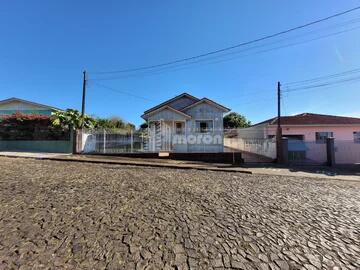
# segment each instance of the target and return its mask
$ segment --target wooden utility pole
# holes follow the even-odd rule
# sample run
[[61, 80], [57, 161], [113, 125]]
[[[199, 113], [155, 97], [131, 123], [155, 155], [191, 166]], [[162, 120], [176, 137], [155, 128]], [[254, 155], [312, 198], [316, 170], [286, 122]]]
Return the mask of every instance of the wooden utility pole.
[[[86, 89], [86, 71], [83, 71], [83, 79], [82, 96], [82, 107], [81, 114], [82, 120], [84, 119], [85, 111], [85, 105]], [[83, 120], [82, 122], [82, 127], [83, 125]]]
[[277, 134], [276, 138], [277, 144], [277, 160], [278, 162], [282, 162], [282, 137], [281, 118], [281, 84], [282, 83], [278, 82], [277, 87], [277, 105], [278, 109], [277, 124]]

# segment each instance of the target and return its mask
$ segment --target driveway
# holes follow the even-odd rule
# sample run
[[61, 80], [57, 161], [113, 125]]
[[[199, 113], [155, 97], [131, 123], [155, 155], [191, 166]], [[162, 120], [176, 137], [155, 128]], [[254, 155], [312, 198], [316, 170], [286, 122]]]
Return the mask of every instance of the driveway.
[[360, 183], [320, 180], [286, 176], [249, 175], [237, 173], [138, 167], [111, 165], [0, 157], [0, 269], [206, 269], [316, 269], [360, 269]]

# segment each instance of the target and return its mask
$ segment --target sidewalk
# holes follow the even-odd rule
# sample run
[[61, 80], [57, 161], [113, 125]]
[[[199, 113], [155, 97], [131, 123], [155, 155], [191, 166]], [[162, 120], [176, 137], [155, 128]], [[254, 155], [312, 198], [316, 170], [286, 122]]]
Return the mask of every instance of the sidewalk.
[[35, 152], [16, 152], [10, 151], [8, 152], [4, 151], [0, 151], [0, 156], [15, 157], [33, 158], [37, 158], [41, 159], [46, 158], [51, 158], [67, 156], [71, 155], [72, 154], [54, 153]]
[[250, 171], [254, 174], [271, 175], [290, 176], [311, 178], [324, 179], [337, 180], [356, 181], [360, 181], [360, 165], [354, 165], [343, 167], [337, 167], [333, 168], [326, 166], [310, 166], [312, 165], [304, 166], [292, 166], [286, 167], [280, 166], [276, 164], [244, 164], [243, 168]]
[[124, 157], [105, 156], [97, 155], [74, 155], [68, 154], [46, 153], [34, 153], [12, 152], [0, 152], [0, 156], [16, 158], [33, 158], [46, 160], [50, 160], [72, 162], [79, 162], [98, 163], [120, 165], [145, 166], [156, 167], [172, 168], [177, 169], [194, 169], [201, 170], [218, 171], [235, 172], [251, 174], [251, 170], [246, 170], [240, 167], [233, 167], [232, 165], [222, 164], [214, 164], [202, 162], [188, 161], [177, 160], [161, 159], [130, 158]]
[[244, 173], [248, 174], [271, 175], [287, 176], [312, 178], [333, 180], [360, 181], [360, 166], [356, 165], [346, 168], [333, 168], [322, 166], [300, 166], [284, 167], [273, 164], [245, 164], [240, 167], [233, 167], [232, 165], [220, 164], [215, 164], [200, 162], [158, 159], [131, 158], [110, 156], [92, 155], [78, 155], [51, 153], [36, 153], [14, 152], [0, 152], [0, 156], [22, 158], [31, 158], [70, 162], [80, 162], [97, 163], [123, 165], [159, 167], [179, 169], [191, 169], [215, 171]]

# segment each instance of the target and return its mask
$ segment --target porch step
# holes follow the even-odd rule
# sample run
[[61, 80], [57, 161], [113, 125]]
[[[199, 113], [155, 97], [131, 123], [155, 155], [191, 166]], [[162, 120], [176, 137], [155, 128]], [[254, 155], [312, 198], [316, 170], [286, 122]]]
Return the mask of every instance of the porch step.
[[171, 152], [164, 151], [160, 151], [158, 154], [159, 157], [169, 157], [170, 153]]

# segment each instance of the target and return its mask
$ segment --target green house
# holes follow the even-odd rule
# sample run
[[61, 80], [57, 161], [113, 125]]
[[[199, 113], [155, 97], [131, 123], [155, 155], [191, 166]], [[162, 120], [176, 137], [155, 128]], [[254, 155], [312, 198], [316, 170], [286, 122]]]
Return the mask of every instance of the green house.
[[[59, 139], [20, 139], [22, 140], [14, 139], [0, 139], [0, 151], [40, 152], [65, 153], [71, 153], [73, 148], [72, 136], [69, 136], [69, 138]], [[35, 115], [50, 116], [52, 112], [56, 110], [61, 110], [54, 107], [33, 102], [12, 97], [8, 99], [2, 100], [0, 102], [0, 119], [6, 116], [19, 112], [23, 114], [30, 114]]]
[[0, 117], [2, 116], [14, 114], [14, 113], [19, 112], [24, 114], [28, 114], [43, 115], [50, 116], [52, 111], [59, 110], [59, 109], [54, 107], [37, 103], [30, 101], [24, 100], [17, 98], [13, 97], [8, 99], [2, 100], [0, 100]]

